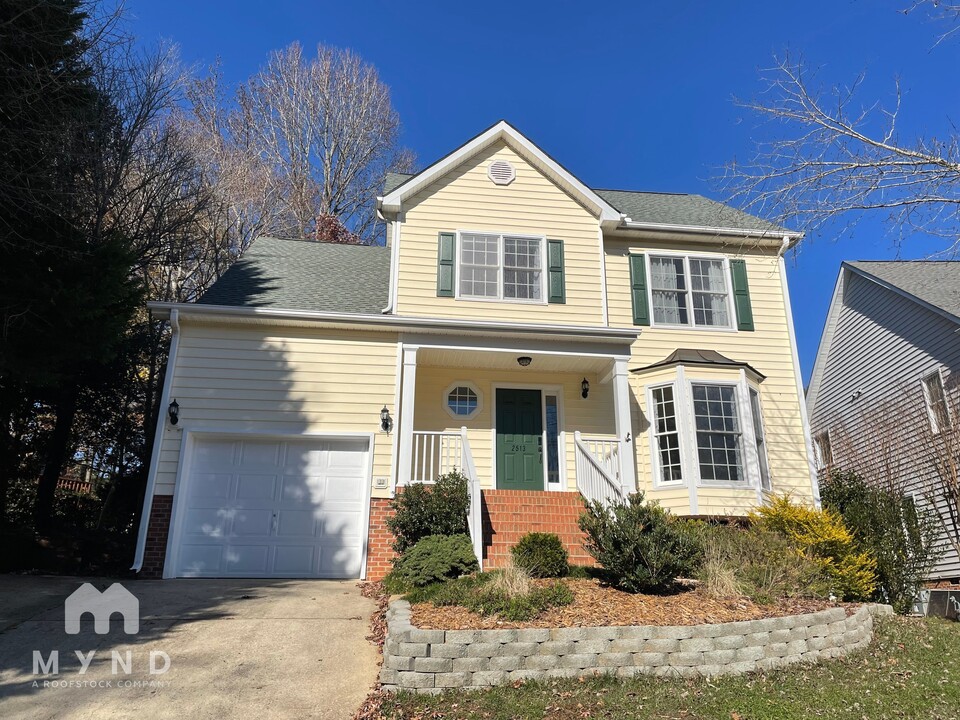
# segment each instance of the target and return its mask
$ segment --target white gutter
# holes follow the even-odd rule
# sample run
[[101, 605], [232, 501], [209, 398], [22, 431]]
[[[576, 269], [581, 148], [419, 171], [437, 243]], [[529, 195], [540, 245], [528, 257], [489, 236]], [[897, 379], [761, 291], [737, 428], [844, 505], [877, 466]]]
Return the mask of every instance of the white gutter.
[[[773, 239], [781, 234], [767, 231], [705, 226], [667, 224], [661, 223], [640, 222], [627, 219], [619, 228], [654, 231], [702, 234], [744, 237], [751, 237], [761, 239]], [[782, 234], [783, 238], [789, 238], [790, 242], [797, 241], [803, 237], [803, 233], [788, 232]]]
[[438, 330], [500, 334], [509, 333], [530, 333], [566, 337], [579, 337], [602, 341], [633, 341], [640, 333], [639, 329], [572, 325], [516, 323], [507, 323], [491, 321], [448, 319], [414, 316], [385, 316], [381, 314], [357, 314], [233, 306], [203, 305], [192, 303], [175, 303], [151, 302], [146, 306], [157, 317], [163, 319], [177, 310], [184, 316], [204, 316], [228, 318], [257, 318], [281, 321], [322, 322], [375, 328], [394, 331], [413, 330]]
[[163, 386], [159, 402], [156, 428], [141, 517], [134, 561], [131, 569], [138, 572], [141, 570], [144, 558], [146, 539], [162, 446], [167, 420], [166, 408], [170, 401], [170, 395], [176, 363], [180, 332], [178, 308], [171, 308], [169, 317], [172, 333]]

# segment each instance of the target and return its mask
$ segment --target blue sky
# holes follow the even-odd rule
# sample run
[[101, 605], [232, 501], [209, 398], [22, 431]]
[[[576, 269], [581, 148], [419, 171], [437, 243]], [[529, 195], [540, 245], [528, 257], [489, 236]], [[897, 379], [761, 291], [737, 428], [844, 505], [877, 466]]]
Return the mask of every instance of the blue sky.
[[[761, 92], [760, 72], [780, 53], [802, 54], [828, 84], [847, 82], [866, 71], [861, 100], [891, 102], [894, 78], [899, 77], [905, 97], [900, 129], [905, 139], [921, 134], [945, 134], [957, 116], [956, 72], [960, 64], [960, 40], [933, 47], [940, 27], [923, 13], [901, 14], [913, 0], [808, 0], [801, 3], [751, 2], [526, 2], [348, 2], [128, 0], [132, 30], [147, 44], [163, 37], [179, 44], [183, 61], [203, 67], [220, 58], [226, 81], [239, 82], [254, 74], [269, 52], [297, 40], [307, 47], [322, 43], [353, 49], [376, 66], [391, 91], [404, 126], [402, 142], [415, 151], [422, 167], [502, 117], [508, 120], [588, 184], [595, 187], [698, 193], [723, 200], [715, 180], [725, 162], [748, 156], [755, 141], [769, 136], [770, 128], [732, 102], [734, 97], [750, 98]], [[842, 259], [894, 259], [898, 252], [879, 218], [859, 223], [852, 233], [841, 223], [808, 240], [788, 264], [799, 349], [805, 380], [809, 377], [834, 282]], [[937, 246], [918, 238], [899, 249], [900, 258], [923, 257]]]

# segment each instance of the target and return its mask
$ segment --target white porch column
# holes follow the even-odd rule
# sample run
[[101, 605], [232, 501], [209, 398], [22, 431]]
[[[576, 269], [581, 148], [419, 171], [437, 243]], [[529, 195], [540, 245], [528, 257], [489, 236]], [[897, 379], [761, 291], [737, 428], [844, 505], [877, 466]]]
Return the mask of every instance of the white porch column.
[[615, 424], [619, 443], [620, 465], [620, 481], [625, 495], [637, 491], [634, 444], [637, 440], [633, 435], [632, 430], [628, 362], [628, 358], [615, 358], [611, 376], [613, 384], [615, 411]]
[[407, 485], [411, 482], [414, 421], [417, 357], [418, 347], [404, 346], [403, 350], [401, 383], [402, 381], [401, 400], [399, 412], [399, 451], [397, 481], [398, 485]]

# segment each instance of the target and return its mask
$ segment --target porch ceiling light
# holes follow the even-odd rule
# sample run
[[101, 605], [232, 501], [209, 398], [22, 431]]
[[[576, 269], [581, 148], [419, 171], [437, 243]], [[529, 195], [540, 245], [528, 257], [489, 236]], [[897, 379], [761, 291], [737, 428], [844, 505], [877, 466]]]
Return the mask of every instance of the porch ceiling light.
[[388, 433], [392, 430], [393, 422], [388, 409], [385, 404], [380, 413], [380, 427], [383, 432]]
[[588, 397], [590, 386], [588, 380], [584, 378], [581, 383], [581, 392], [582, 398], [586, 399]]
[[530, 365], [532, 361], [532, 358], [528, 356], [521, 356], [517, 358], [518, 364], [522, 367], [526, 367]]
[[177, 425], [179, 420], [179, 412], [180, 406], [174, 398], [168, 407], [168, 414], [171, 425]]

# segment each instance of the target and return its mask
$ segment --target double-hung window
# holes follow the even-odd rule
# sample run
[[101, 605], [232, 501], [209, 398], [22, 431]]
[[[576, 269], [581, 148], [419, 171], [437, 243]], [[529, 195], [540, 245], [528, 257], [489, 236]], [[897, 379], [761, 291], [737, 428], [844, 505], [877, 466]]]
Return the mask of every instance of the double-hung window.
[[744, 480], [742, 453], [742, 436], [736, 388], [731, 385], [705, 384], [695, 383], [691, 385], [696, 436], [697, 454], [701, 480], [705, 482], [739, 482]]
[[652, 401], [654, 449], [660, 472], [659, 481], [663, 484], [678, 483], [683, 481], [679, 431], [677, 420], [677, 408], [674, 395], [674, 385], [653, 388], [651, 392]]
[[650, 283], [654, 325], [663, 325], [732, 328], [733, 316], [731, 310], [730, 288], [731, 284], [727, 264], [723, 259], [700, 257], [687, 257], [650, 255]]
[[525, 302], [543, 302], [543, 238], [479, 233], [460, 233], [458, 296], [462, 298], [505, 300]]
[[925, 403], [932, 432], [937, 435], [944, 430], [949, 429], [951, 425], [951, 421], [942, 375], [938, 369], [924, 376], [922, 381]]

